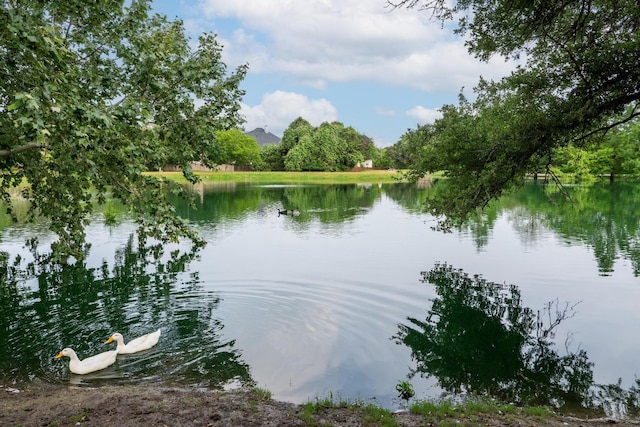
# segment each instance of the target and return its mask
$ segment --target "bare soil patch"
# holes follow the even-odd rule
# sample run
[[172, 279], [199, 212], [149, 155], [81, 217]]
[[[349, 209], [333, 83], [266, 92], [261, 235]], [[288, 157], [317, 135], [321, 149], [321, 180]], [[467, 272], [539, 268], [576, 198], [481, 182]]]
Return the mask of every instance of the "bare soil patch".
[[[304, 405], [297, 405], [263, 398], [262, 394], [251, 391], [215, 392], [211, 391], [148, 385], [127, 385], [95, 388], [59, 386], [32, 387], [21, 389], [0, 387], [0, 426], [120, 426], [232, 426], [236, 427], [265, 426], [370, 426], [382, 425], [360, 406], [321, 408], [310, 414]], [[398, 413], [392, 415], [399, 425], [408, 427], [450, 425], [499, 427], [504, 426], [521, 426], [525, 427], [542, 426], [554, 427], [603, 426], [638, 426], [638, 421], [616, 421], [601, 419], [588, 420], [566, 417], [539, 418], [520, 414], [503, 414], [477, 415], [446, 420], [427, 420], [422, 414]]]

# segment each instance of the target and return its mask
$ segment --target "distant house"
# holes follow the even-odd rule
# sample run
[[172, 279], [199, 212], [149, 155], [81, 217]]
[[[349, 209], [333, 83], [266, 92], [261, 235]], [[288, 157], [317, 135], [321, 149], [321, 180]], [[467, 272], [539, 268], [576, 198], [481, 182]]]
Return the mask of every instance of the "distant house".
[[267, 132], [262, 128], [257, 128], [249, 132], [245, 132], [245, 134], [255, 138], [259, 146], [263, 146], [267, 144], [279, 144], [282, 139], [269, 132]]
[[368, 159], [363, 162], [364, 163], [359, 162], [356, 164], [356, 168], [364, 168], [368, 169], [369, 168], [373, 168], [373, 163], [371, 159]]

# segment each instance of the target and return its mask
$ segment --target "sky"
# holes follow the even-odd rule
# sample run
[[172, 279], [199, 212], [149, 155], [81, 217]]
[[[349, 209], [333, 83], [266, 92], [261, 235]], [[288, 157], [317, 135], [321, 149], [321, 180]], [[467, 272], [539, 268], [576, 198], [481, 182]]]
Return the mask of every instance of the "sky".
[[153, 0], [153, 11], [182, 21], [195, 46], [198, 36], [204, 32], [216, 34], [223, 47], [222, 59], [230, 71], [246, 63], [250, 69], [240, 88], [246, 91], [240, 112], [245, 119], [244, 130], [249, 131], [259, 127], [278, 136], [298, 117], [302, 117], [315, 127], [324, 122], [338, 121], [370, 137], [379, 149], [395, 144], [406, 131], [433, 121], [440, 116], [439, 109], [446, 104], [457, 104], [461, 90], [470, 99], [481, 75], [486, 79], [499, 79], [513, 70], [514, 64], [497, 57], [484, 64], [468, 53], [462, 38], [454, 34], [451, 26], [432, 21], [428, 12], [411, 9], [389, 9], [385, 0]]

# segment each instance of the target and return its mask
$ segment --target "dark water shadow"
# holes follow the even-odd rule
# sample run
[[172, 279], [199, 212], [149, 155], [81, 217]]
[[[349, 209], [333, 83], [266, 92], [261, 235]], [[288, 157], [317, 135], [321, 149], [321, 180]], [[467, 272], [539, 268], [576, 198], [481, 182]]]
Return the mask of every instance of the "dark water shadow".
[[[90, 267], [85, 264], [63, 265], [49, 262], [36, 254], [35, 260], [27, 265], [9, 262], [5, 256], [0, 264], [2, 283], [0, 291], [0, 377], [8, 384], [36, 382], [93, 385], [162, 381], [221, 390], [230, 384], [253, 385], [249, 366], [244, 362], [234, 340], [223, 333], [224, 325], [216, 313], [221, 300], [217, 293], [202, 288], [197, 272], [189, 271], [189, 265], [198, 255], [198, 247], [189, 250], [168, 250], [160, 245], [137, 247], [131, 235], [128, 242], [116, 251], [109, 263], [105, 260], [99, 267]], [[150, 350], [130, 355], [120, 355], [114, 365], [96, 373], [79, 376], [68, 372], [68, 359], [53, 359], [63, 347], [73, 347], [81, 359], [113, 348], [114, 344], [105, 344], [105, 340], [116, 331], [122, 333], [126, 341], [162, 327], [160, 342]]]
[[[478, 275], [472, 276], [447, 264], [436, 264], [432, 270], [422, 273], [422, 282], [433, 285], [437, 294], [423, 319], [409, 317], [406, 323], [398, 325], [398, 331], [392, 338], [397, 344], [409, 346], [414, 364], [407, 376], [435, 377], [446, 395], [490, 398], [520, 405], [547, 405], [568, 413], [606, 414], [617, 418], [638, 415], [638, 383], [626, 391], [619, 385], [599, 385], [593, 381], [593, 366], [584, 350], [578, 349], [572, 351], [570, 336], [562, 340], [555, 335], [559, 325], [576, 315], [577, 303], [550, 301], [539, 310], [523, 307], [520, 291], [517, 286], [490, 282]], [[562, 354], [556, 344], [556, 337], [565, 344]]]

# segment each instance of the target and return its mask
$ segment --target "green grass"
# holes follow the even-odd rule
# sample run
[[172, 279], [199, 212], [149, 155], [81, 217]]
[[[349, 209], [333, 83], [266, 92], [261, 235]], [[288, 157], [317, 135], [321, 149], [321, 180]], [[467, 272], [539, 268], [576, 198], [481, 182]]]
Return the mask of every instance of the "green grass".
[[[375, 170], [370, 171], [354, 172], [222, 172], [218, 171], [212, 172], [197, 172], [196, 175], [200, 177], [203, 182], [238, 182], [258, 184], [303, 184], [307, 183], [322, 184], [375, 183], [395, 183], [400, 182], [403, 173], [399, 171]], [[181, 183], [186, 181], [181, 172], [149, 172], [148, 175], [165, 177]]]
[[397, 421], [393, 417], [390, 411], [373, 405], [366, 405], [363, 409], [364, 414], [363, 421], [363, 425], [373, 425], [383, 427], [395, 427], [399, 425]]
[[474, 425], [479, 415], [505, 415], [522, 413], [537, 418], [542, 419], [550, 417], [554, 415], [552, 411], [545, 407], [530, 407], [520, 408], [507, 404], [499, 404], [494, 402], [481, 400], [468, 400], [459, 404], [455, 404], [449, 400], [437, 401], [423, 401], [415, 403], [410, 407], [410, 412], [424, 415], [427, 422], [436, 423], [440, 426], [445, 426], [451, 422], [456, 425]]
[[272, 393], [268, 390], [263, 388], [257, 387], [255, 387], [251, 390], [259, 401], [267, 401], [271, 399], [272, 397]]
[[545, 407], [533, 406], [535, 407], [528, 407], [523, 409], [525, 413], [531, 416], [539, 418], [545, 418], [553, 415], [553, 413], [549, 408]]
[[372, 404], [365, 404], [361, 402], [352, 403], [342, 400], [335, 401], [332, 396], [328, 398], [318, 399], [314, 402], [308, 402], [302, 405], [303, 410], [299, 417], [309, 426], [323, 426], [324, 424], [320, 423], [316, 420], [316, 416], [320, 415], [323, 411], [330, 411], [338, 408], [351, 410], [361, 414], [362, 422], [364, 426], [388, 427], [397, 427], [398, 423], [393, 417], [390, 411]]
[[316, 413], [322, 409], [335, 408], [345, 408], [351, 406], [355, 406], [358, 404], [351, 404], [347, 401], [343, 400], [334, 401], [332, 396], [327, 398], [318, 399], [314, 402], [308, 402], [303, 405], [305, 409], [312, 413]]

